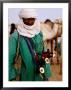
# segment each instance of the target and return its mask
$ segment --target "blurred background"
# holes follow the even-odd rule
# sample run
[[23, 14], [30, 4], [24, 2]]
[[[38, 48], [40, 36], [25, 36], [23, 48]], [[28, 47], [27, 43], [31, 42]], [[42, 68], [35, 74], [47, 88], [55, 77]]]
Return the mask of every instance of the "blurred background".
[[[62, 18], [62, 8], [39, 8], [41, 9], [36, 9], [38, 14], [38, 17], [37, 18], [41, 21], [45, 21], [47, 18], [52, 20], [52, 21], [56, 19], [57, 18]], [[9, 23], [19, 23], [20, 21], [19, 16], [18, 16], [21, 9], [22, 8], [9, 8], [8, 11], [8, 15]]]

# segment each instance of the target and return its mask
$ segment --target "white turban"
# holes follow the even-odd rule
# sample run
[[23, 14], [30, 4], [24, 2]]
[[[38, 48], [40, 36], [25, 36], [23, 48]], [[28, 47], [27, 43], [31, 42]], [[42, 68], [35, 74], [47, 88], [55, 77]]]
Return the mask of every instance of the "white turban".
[[21, 19], [24, 18], [36, 18], [37, 16], [36, 10], [34, 9], [29, 9], [25, 8], [27, 9], [22, 9], [20, 12], [19, 16]]

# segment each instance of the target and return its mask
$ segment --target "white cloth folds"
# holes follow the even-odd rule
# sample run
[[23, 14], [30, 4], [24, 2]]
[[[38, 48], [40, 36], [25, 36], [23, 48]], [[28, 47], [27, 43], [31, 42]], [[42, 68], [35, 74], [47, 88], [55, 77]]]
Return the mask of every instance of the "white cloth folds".
[[24, 24], [23, 21], [20, 25], [19, 24], [17, 29], [19, 34], [23, 36], [25, 36], [31, 38], [40, 33], [40, 23], [37, 19], [34, 24], [35, 25], [29, 26]]

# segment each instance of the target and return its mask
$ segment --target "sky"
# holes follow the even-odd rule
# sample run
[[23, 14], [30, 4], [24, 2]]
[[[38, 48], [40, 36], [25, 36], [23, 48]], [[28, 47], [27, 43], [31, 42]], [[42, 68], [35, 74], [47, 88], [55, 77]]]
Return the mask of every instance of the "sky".
[[[36, 17], [41, 21], [46, 21], [44, 20], [49, 19], [53, 21], [58, 18], [62, 18], [62, 8], [41, 8], [39, 9], [38, 7], [37, 12], [38, 16]], [[14, 23], [20, 23], [21, 20], [20, 20], [19, 16], [18, 16], [21, 9], [22, 8], [9, 8], [8, 11], [8, 18], [9, 24]]]

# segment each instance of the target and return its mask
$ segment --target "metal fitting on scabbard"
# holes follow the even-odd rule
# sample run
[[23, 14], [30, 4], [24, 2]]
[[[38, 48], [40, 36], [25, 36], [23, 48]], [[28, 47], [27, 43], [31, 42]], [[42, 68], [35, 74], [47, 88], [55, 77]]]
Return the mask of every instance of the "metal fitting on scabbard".
[[48, 63], [50, 63], [49, 58], [45, 58], [45, 62]]
[[44, 72], [44, 68], [42, 67], [41, 66], [39, 70], [42, 75]]

